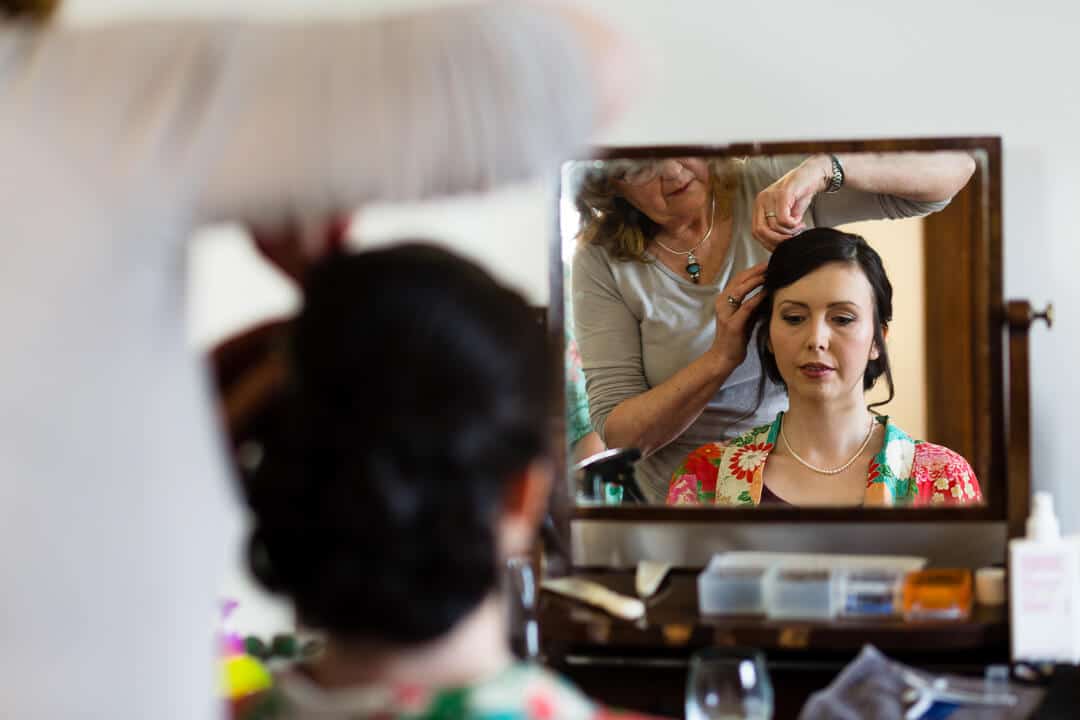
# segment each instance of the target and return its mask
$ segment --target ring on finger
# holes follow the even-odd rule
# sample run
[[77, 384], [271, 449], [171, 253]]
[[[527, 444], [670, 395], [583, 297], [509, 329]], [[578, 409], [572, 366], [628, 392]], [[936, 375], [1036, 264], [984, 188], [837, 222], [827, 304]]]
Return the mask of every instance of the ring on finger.
[[729, 294], [726, 299], [727, 303], [732, 307], [736, 309], [740, 307], [741, 301]]
[[777, 217], [777, 213], [776, 213], [772, 211], [766, 211], [764, 215], [765, 218], [773, 218]]

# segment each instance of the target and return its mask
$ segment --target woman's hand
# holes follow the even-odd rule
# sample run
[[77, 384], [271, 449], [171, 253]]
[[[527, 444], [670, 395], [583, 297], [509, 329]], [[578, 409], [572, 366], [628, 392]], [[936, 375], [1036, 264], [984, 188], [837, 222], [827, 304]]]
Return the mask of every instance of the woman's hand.
[[755, 238], [771, 251], [784, 241], [806, 229], [803, 218], [814, 196], [827, 187], [827, 178], [832, 165], [827, 155], [813, 155], [759, 193], [755, 199], [752, 226], [752, 232]]
[[762, 263], [737, 273], [715, 299], [716, 326], [714, 339], [710, 348], [664, 381], [639, 394], [624, 399], [609, 413], [604, 432], [604, 440], [608, 447], [638, 447], [645, 457], [664, 447], [684, 433], [697, 419], [735, 369], [745, 360], [749, 340], [751, 315], [764, 298], [761, 292], [750, 299], [748, 295], [763, 284], [766, 264]]
[[249, 226], [248, 230], [259, 253], [274, 266], [297, 284], [302, 286], [307, 272], [312, 264], [325, 255], [343, 252], [351, 219], [348, 215], [341, 215], [323, 223], [313, 229], [305, 229], [301, 223], [294, 221], [273, 229]]
[[758, 293], [753, 298], [745, 299], [753, 290], [762, 286], [767, 263], [760, 263], [734, 275], [729, 283], [718, 295], [715, 301], [716, 323], [716, 332], [710, 352], [723, 362], [729, 372], [745, 360], [750, 332], [748, 326], [749, 317], [762, 300], [765, 293]]

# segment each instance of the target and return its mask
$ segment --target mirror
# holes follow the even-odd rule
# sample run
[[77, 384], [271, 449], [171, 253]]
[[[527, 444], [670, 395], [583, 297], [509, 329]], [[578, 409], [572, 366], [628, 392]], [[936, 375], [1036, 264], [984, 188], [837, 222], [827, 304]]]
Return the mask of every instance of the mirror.
[[[558, 226], [562, 276], [553, 273], [553, 298], [563, 298], [567, 393], [568, 487], [579, 508], [629, 509], [639, 494], [651, 506], [774, 509], [820, 507], [909, 508], [954, 507], [1003, 513], [1003, 479], [992, 461], [1001, 452], [1000, 339], [992, 330], [991, 308], [1001, 304], [996, 139], [970, 139], [763, 144], [725, 148], [612, 148], [562, 166]], [[618, 447], [639, 446], [644, 455], [629, 474], [609, 452], [582, 474], [573, 464], [605, 449], [601, 435]], [[741, 311], [746, 333], [758, 319], [742, 361], [734, 364], [732, 344], [720, 337]], [[778, 286], [757, 298], [759, 281], [739, 272], [773, 258], [770, 249], [791, 242], [769, 269]], [[890, 322], [877, 324], [872, 316], [882, 303], [883, 283], [873, 280], [877, 257], [892, 288]], [[841, 413], [845, 398], [871, 407], [872, 413]], [[879, 375], [863, 401], [862, 382], [867, 367]], [[859, 255], [854, 264], [829, 260], [836, 252]], [[891, 396], [880, 356], [887, 355], [894, 391]], [[763, 360], [782, 384], [761, 377]], [[873, 333], [883, 326], [880, 353]], [[755, 318], [753, 307], [774, 305]]]

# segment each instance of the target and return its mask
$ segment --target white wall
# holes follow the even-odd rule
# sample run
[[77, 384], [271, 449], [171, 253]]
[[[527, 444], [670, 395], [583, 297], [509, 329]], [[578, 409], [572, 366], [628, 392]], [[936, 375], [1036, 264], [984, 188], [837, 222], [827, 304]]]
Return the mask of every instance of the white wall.
[[[629, 113], [598, 139], [608, 143], [674, 143], [798, 139], [994, 134], [1004, 136], [1004, 219], [1006, 296], [1055, 301], [1059, 321], [1051, 333], [1037, 327], [1033, 334], [1033, 469], [1036, 486], [1056, 491], [1064, 529], [1080, 532], [1080, 492], [1072, 481], [1073, 461], [1066, 442], [1050, 439], [1053, 427], [1065, 427], [1080, 396], [1077, 384], [1065, 375], [1080, 354], [1080, 284], [1072, 279], [1080, 256], [1073, 214], [1080, 185], [1080, 85], [1069, 78], [1078, 61], [1075, 31], [1080, 25], [1080, 4], [1035, 0], [1029, 2], [910, 0], [904, 3], [786, 0], [722, 3], [705, 0], [577, 0], [579, 6], [592, 7], [635, 36], [660, 59], [649, 78], [643, 78]], [[401, 217], [380, 216], [378, 232], [392, 235], [395, 227], [424, 222], [476, 256], [488, 258], [537, 302], [546, 298], [547, 200], [536, 186], [467, 207], [451, 205]], [[258, 269], [231, 235], [218, 233], [209, 235], [195, 257], [192, 338], [201, 345], [242, 322], [289, 306], [288, 290]], [[318, 10], [365, 12], [403, 5], [386, 0], [261, 0], [227, 3], [186, 0], [69, 0], [68, 17], [78, 22], [133, 14], [224, 13], [244, 15], [301, 14]]]

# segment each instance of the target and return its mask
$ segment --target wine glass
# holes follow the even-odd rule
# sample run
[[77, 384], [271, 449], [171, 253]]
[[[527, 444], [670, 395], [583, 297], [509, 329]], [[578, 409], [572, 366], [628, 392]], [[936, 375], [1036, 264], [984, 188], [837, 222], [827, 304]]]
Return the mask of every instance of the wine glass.
[[707, 648], [695, 654], [691, 659], [688, 676], [685, 707], [687, 720], [771, 720], [773, 713], [773, 690], [766, 668], [764, 657], [760, 652], [752, 649], [728, 648]]

